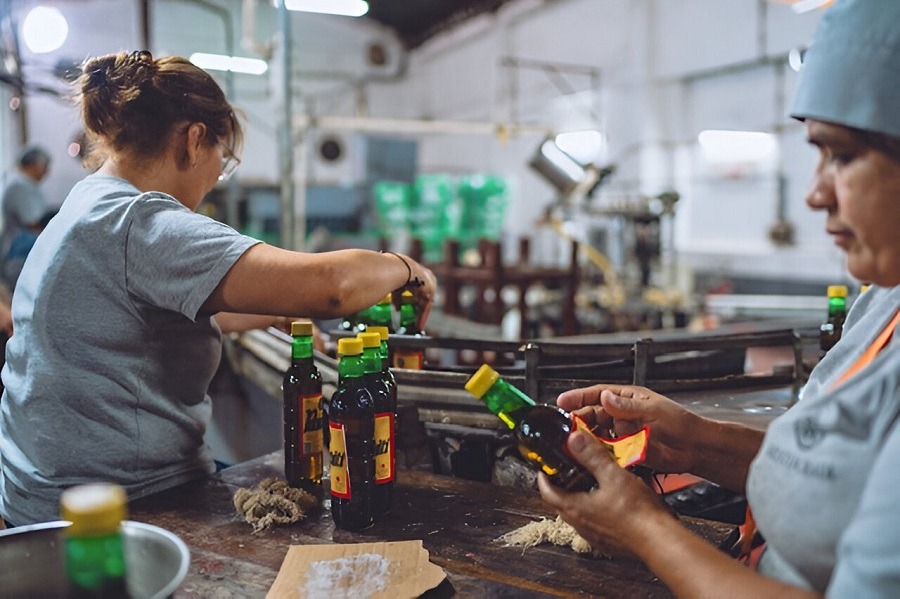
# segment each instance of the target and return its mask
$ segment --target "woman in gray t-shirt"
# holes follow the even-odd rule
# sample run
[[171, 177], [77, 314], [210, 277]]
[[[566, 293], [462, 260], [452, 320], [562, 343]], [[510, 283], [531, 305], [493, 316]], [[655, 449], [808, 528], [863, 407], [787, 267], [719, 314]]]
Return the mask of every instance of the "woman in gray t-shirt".
[[772, 423], [765, 434], [734, 424], [703, 419], [647, 388], [601, 385], [560, 395], [557, 404], [622, 435], [649, 424], [648, 464], [662, 472], [690, 472], [746, 495], [755, 520], [767, 543], [756, 573], [687, 531], [668, 512], [644, 484], [615, 465], [604, 449], [584, 434], [574, 433], [567, 442], [571, 453], [595, 475], [600, 487], [588, 494], [567, 494], [540, 477], [541, 496], [589, 541], [621, 542], [637, 555], [679, 596], [752, 597], [791, 596], [900, 597], [900, 519], [897, 515], [900, 469], [896, 464], [900, 451], [900, 346], [896, 330], [900, 316], [900, 39], [900, 3], [895, 0], [839, 0], [826, 12], [804, 62], [792, 116], [805, 121], [808, 141], [819, 149], [820, 158], [807, 199], [808, 206], [826, 213], [826, 230], [846, 253], [848, 271], [857, 279], [874, 283], [850, 309], [842, 338], [813, 371], [800, 402]]
[[263, 326], [277, 316], [340, 317], [374, 304], [387, 293], [409, 289], [415, 296], [424, 322], [435, 291], [434, 274], [406, 256], [361, 250], [308, 254], [284, 250], [258, 242], [195, 212], [205, 195], [236, 166], [242, 131], [221, 89], [208, 74], [181, 57], [154, 58], [147, 52], [112, 54], [86, 61], [79, 82], [82, 116], [98, 171], [75, 185], [56, 216], [35, 243], [19, 279], [12, 307], [15, 332], [7, 347], [7, 361], [1, 376], [6, 387], [0, 406], [0, 516], [16, 525], [58, 519], [59, 494], [68, 486], [100, 480], [120, 483], [133, 499], [214, 471], [214, 464], [203, 439], [211, 408], [206, 391], [221, 354], [221, 330], [213, 316], [227, 314], [231, 328]]

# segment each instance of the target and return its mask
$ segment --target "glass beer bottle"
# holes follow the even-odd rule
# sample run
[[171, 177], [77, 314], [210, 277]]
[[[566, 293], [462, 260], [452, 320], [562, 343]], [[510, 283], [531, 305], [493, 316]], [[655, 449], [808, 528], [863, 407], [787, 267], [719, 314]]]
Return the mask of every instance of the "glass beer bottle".
[[528, 462], [545, 473], [555, 485], [570, 491], [587, 491], [596, 484], [591, 474], [572, 459], [566, 448], [566, 441], [574, 426], [569, 416], [560, 409], [547, 405], [537, 404], [519, 390], [500, 378], [498, 373], [485, 363], [468, 381], [465, 386], [466, 390], [481, 401], [513, 431], [519, 446], [519, 451]]
[[847, 310], [847, 287], [842, 285], [832, 285], [827, 288], [828, 306], [828, 315], [826, 320], [820, 327], [820, 349], [826, 352], [840, 340]]
[[117, 598], [128, 597], [125, 573], [126, 568], [122, 536], [120, 530], [121, 523], [126, 517], [126, 492], [120, 485], [105, 483], [94, 483], [71, 487], [62, 493], [60, 499], [60, 513], [62, 519], [70, 521], [71, 525], [64, 529], [66, 568], [69, 583], [68, 596], [74, 598]]
[[383, 372], [381, 352], [381, 335], [376, 332], [368, 331], [357, 336], [363, 342], [363, 358], [365, 371], [366, 387], [372, 394], [375, 408], [375, 494], [373, 500], [373, 508], [376, 515], [386, 514], [391, 511], [395, 472], [395, 459], [396, 441], [395, 434], [396, 412], [396, 394], [392, 395]]
[[330, 488], [332, 516], [337, 527], [347, 530], [361, 530], [374, 524], [374, 515], [372, 501], [375, 485], [374, 439], [374, 403], [372, 395], [366, 387], [365, 370], [362, 355], [362, 342], [355, 338], [344, 338], [338, 340], [338, 353], [340, 357], [338, 367], [339, 380], [337, 389], [331, 398], [329, 417]]
[[285, 477], [289, 485], [311, 492], [321, 503], [323, 493], [322, 488], [324, 442], [324, 416], [321, 375], [315, 365], [313, 357], [312, 322], [297, 321], [291, 324], [292, 344], [292, 356], [291, 365], [285, 374], [283, 381], [284, 433], [284, 463]]
[[[404, 335], [421, 337], [425, 334], [418, 327], [416, 321], [417, 317], [413, 294], [409, 291], [404, 291], [401, 298], [400, 319], [399, 333]], [[393, 361], [393, 366], [397, 368], [420, 370], [424, 368], [424, 350], [409, 348], [400, 349], [395, 347]]]

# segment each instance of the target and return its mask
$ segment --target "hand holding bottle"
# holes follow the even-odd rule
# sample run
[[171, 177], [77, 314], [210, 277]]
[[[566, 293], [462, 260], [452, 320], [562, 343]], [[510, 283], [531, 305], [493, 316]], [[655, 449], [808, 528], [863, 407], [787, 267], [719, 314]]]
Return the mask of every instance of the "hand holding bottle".
[[673, 401], [644, 387], [611, 385], [596, 385], [587, 388], [575, 389], [562, 393], [557, 399], [558, 407], [577, 415], [600, 436], [623, 436], [633, 433], [648, 425], [651, 433], [645, 464], [662, 472], [691, 472], [695, 464], [695, 441], [702, 432], [704, 420]]
[[574, 527], [577, 532], [595, 547], [610, 541], [633, 548], [641, 539], [641, 531], [647, 529], [646, 524], [657, 518], [671, 519], [670, 513], [656, 494], [639, 479], [617, 465], [599, 440], [583, 432], [572, 432], [567, 441], [567, 448], [571, 456], [598, 481], [598, 487], [588, 492], [567, 492], [552, 483], [544, 473], [539, 473], [538, 486], [543, 500], [557, 511], [564, 520]]
[[434, 300], [437, 287], [436, 277], [431, 270], [405, 255], [389, 252], [399, 258], [406, 264], [408, 271], [407, 282], [393, 292], [393, 303], [399, 312], [402, 302], [402, 295], [403, 291], [409, 291], [413, 294], [417, 318], [416, 322], [419, 330], [423, 330]]

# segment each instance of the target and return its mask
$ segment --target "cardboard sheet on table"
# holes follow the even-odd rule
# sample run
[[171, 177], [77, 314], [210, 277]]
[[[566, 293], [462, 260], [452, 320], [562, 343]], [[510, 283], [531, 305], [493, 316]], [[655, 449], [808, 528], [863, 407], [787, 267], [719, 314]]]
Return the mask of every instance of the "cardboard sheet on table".
[[[316, 596], [316, 591], [310, 591], [310, 584], [332, 588], [331, 597], [346, 596], [398, 599], [402, 597], [417, 597], [441, 583], [445, 576], [444, 570], [429, 561], [428, 551], [423, 548], [421, 540], [410, 541], [351, 544], [291, 545], [275, 580], [267, 595], [267, 599], [310, 597]], [[352, 565], [354, 560], [369, 554], [377, 555], [386, 559], [388, 563], [383, 587], [378, 590], [371, 579], [364, 594], [359, 594], [359, 589], [354, 587], [346, 577], [334, 576], [333, 580], [307, 581], [307, 574], [313, 572], [311, 565], [315, 562], [334, 562], [341, 560]]]

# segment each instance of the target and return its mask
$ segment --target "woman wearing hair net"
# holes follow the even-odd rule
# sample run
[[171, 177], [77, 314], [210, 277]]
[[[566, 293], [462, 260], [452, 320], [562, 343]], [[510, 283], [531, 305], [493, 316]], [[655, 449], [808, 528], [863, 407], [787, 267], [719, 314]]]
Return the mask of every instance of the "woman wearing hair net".
[[684, 529], [640, 480], [617, 467], [599, 444], [580, 432], [568, 437], [570, 451], [599, 480], [599, 488], [587, 493], [565, 493], [540, 477], [541, 496], [588, 540], [621, 542], [642, 559], [678, 596], [801, 596], [900, 597], [900, 468], [895, 464], [900, 454], [900, 346], [895, 334], [900, 299], [900, 0], [840, 0], [824, 14], [807, 55], [791, 115], [804, 121], [809, 142], [818, 149], [820, 157], [806, 201], [812, 209], [827, 212], [826, 231], [846, 253], [848, 270], [854, 277], [874, 284], [852, 306], [840, 341], [814, 369], [800, 401], [762, 433], [734, 424], [708, 420], [645, 388], [602, 385], [562, 393], [557, 404], [621, 435], [648, 424], [652, 430], [647, 464], [662, 472], [689, 472], [745, 494], [766, 546], [755, 572]]

